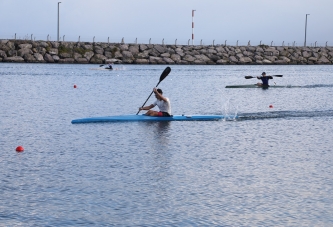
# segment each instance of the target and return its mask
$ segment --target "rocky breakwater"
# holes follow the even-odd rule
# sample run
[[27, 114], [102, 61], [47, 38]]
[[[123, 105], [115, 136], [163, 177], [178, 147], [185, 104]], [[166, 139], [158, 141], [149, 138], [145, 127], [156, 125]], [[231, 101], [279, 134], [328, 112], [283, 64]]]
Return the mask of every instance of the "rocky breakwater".
[[192, 64], [203, 65], [208, 64], [212, 65], [217, 64], [223, 65], [246, 64], [279, 64], [283, 65], [292, 64], [333, 64], [333, 47], [289, 47], [283, 46], [275, 47], [263, 45], [257, 46], [227, 46], [217, 45], [213, 46], [191, 45], [172, 45], [140, 44], [102, 43], [76, 42], [26, 41], [28, 40], [0, 40], [0, 62], [16, 62], [39, 63], [64, 63], [99, 64], [112, 63], [135, 64]]

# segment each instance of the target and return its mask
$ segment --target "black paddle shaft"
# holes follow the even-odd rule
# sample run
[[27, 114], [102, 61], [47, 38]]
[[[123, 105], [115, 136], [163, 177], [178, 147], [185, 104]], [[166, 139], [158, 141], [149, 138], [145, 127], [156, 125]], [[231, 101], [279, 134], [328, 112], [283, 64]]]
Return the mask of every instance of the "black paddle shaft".
[[[161, 82], [166, 78], [171, 71], [171, 68], [169, 67], [167, 67], [162, 73], [160, 77], [160, 79], [156, 86], [154, 87], [158, 87], [158, 86], [160, 83]], [[153, 93], [153, 90], [151, 93], [144, 103], [141, 108], [144, 107], [144, 106], [149, 99]], [[141, 111], [139, 110], [136, 115], [139, 115], [137, 114]]]
[[[256, 76], [245, 76], [245, 80], [246, 79], [258, 78]], [[274, 77], [283, 77], [283, 75], [271, 75]]]

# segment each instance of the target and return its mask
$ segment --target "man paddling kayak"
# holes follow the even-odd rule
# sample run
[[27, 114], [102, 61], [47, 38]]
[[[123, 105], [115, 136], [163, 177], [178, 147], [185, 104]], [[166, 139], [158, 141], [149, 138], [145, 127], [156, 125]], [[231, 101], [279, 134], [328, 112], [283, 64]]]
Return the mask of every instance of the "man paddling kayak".
[[[163, 93], [161, 89], [154, 88], [153, 91], [157, 100], [152, 104], [148, 106], [140, 107], [139, 110], [148, 110], [145, 115], [150, 116], [163, 117], [167, 117], [171, 116], [171, 107], [169, 98], [163, 96]], [[159, 111], [157, 111], [151, 110], [152, 108], [156, 106], [156, 104], [159, 108]]]
[[111, 63], [109, 63], [107, 68], [104, 69], [108, 69], [112, 70], [113, 68]]
[[268, 79], [273, 79], [273, 77], [271, 76], [266, 76], [266, 74], [267, 73], [263, 72], [261, 77], [257, 77], [257, 79], [259, 79], [263, 82], [261, 83], [257, 83], [258, 86], [268, 87], [269, 85], [268, 81], [270, 80]]

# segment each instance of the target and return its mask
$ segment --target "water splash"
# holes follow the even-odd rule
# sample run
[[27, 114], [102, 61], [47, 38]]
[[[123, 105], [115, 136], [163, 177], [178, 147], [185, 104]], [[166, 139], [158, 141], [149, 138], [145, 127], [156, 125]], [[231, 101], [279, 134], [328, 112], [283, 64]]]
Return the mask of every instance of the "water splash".
[[222, 114], [225, 116], [224, 121], [232, 120], [233, 121], [237, 119], [238, 115], [238, 106], [234, 105], [230, 98], [224, 103], [224, 105], [222, 107]]

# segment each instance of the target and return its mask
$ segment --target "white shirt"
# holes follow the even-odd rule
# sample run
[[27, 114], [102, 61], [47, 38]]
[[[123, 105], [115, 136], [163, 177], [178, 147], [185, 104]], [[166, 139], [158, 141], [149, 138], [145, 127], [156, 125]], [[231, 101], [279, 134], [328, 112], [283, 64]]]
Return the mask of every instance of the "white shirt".
[[160, 111], [162, 112], [166, 112], [170, 114], [171, 116], [171, 109], [170, 100], [167, 98], [166, 97], [167, 101], [159, 100], [158, 99], [152, 104], [155, 106], [157, 105], [158, 106]]

